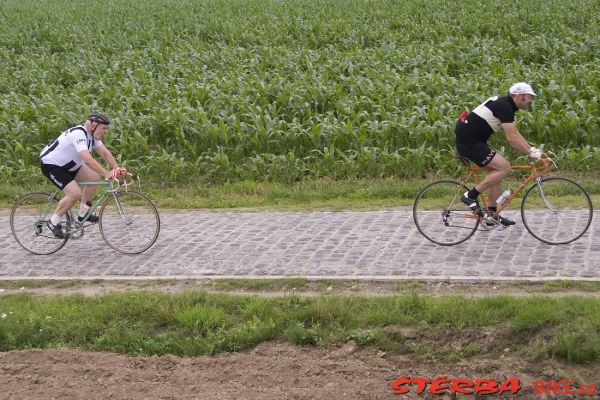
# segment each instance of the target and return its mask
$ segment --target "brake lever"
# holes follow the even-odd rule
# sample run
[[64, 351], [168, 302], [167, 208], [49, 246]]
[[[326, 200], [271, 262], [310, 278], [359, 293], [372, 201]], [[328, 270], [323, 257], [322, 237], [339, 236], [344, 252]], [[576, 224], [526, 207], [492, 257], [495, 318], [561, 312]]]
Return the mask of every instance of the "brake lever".
[[553, 164], [555, 168], [558, 168], [558, 166], [554, 159], [555, 158], [557, 157], [555, 153], [551, 151], [546, 151], [545, 154], [547, 159], [549, 159], [552, 164]]

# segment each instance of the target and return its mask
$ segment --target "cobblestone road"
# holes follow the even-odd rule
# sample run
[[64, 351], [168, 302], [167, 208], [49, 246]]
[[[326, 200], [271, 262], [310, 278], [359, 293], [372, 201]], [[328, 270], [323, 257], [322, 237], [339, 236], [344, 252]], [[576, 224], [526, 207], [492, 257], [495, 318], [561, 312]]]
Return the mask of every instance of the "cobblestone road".
[[69, 241], [64, 248], [50, 256], [33, 256], [18, 246], [10, 232], [7, 212], [0, 213], [0, 279], [17, 278], [176, 278], [301, 276], [311, 278], [424, 279], [469, 280], [536, 279], [577, 279], [600, 280], [600, 244], [596, 236], [600, 229], [598, 217], [583, 238], [569, 245], [550, 246], [538, 241], [526, 231], [517, 213], [508, 215], [517, 221], [517, 226], [488, 232], [479, 231], [465, 243], [451, 247], [442, 247], [429, 242], [416, 229], [409, 210], [387, 210], [371, 212], [268, 212], [255, 213], [194, 211], [188, 213], [163, 211], [161, 233], [155, 245], [145, 253], [138, 255], [123, 255], [113, 251], [102, 239], [96, 226], [89, 228], [82, 239]]

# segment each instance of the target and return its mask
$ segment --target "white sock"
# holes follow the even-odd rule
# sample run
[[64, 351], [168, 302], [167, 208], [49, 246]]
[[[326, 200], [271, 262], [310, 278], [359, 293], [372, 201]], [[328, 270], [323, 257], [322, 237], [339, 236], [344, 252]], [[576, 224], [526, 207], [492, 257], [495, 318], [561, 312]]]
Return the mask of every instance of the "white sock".
[[87, 213], [90, 208], [87, 204], [83, 203], [81, 203], [80, 206], [79, 216], [82, 217], [84, 217]]
[[51, 224], [56, 226], [58, 224], [61, 222], [61, 217], [59, 216], [55, 213], [56, 214], [53, 214], [50, 220]]

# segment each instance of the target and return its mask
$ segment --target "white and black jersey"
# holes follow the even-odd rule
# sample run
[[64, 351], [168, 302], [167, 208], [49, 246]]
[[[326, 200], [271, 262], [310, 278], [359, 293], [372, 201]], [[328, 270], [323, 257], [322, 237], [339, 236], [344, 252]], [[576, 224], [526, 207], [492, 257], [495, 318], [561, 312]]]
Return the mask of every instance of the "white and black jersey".
[[42, 164], [58, 166], [69, 171], [75, 171], [80, 168], [83, 162], [79, 153], [85, 151], [91, 152], [104, 146], [101, 140], [97, 140], [93, 138], [92, 134], [87, 132], [82, 124], [63, 131], [57, 139], [48, 144], [40, 153], [40, 159]]
[[474, 109], [467, 117], [464, 121], [459, 121], [456, 131], [457, 135], [457, 139], [471, 141], [478, 140], [487, 141], [491, 134], [499, 130], [502, 123], [511, 123], [515, 121], [515, 113], [519, 110], [511, 96], [507, 96], [499, 97], [495, 96], [488, 99]]
[[488, 99], [478, 106], [470, 113], [465, 118], [462, 114], [456, 125], [456, 149], [461, 156], [466, 157], [480, 166], [486, 166], [491, 162], [497, 152], [493, 149], [486, 143], [492, 133], [498, 131], [503, 123], [512, 123], [515, 119], [515, 114], [518, 109], [511, 96], [498, 97], [496, 96]]

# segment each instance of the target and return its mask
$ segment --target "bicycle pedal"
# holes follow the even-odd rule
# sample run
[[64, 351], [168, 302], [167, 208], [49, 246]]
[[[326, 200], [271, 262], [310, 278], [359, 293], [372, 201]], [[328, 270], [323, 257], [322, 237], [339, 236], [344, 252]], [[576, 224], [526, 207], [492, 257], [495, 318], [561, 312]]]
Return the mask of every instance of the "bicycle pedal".
[[487, 231], [491, 231], [495, 229], [500, 225], [499, 222], [492, 218], [487, 217], [489, 218], [482, 218], [480, 222], [480, 225], [483, 230]]

